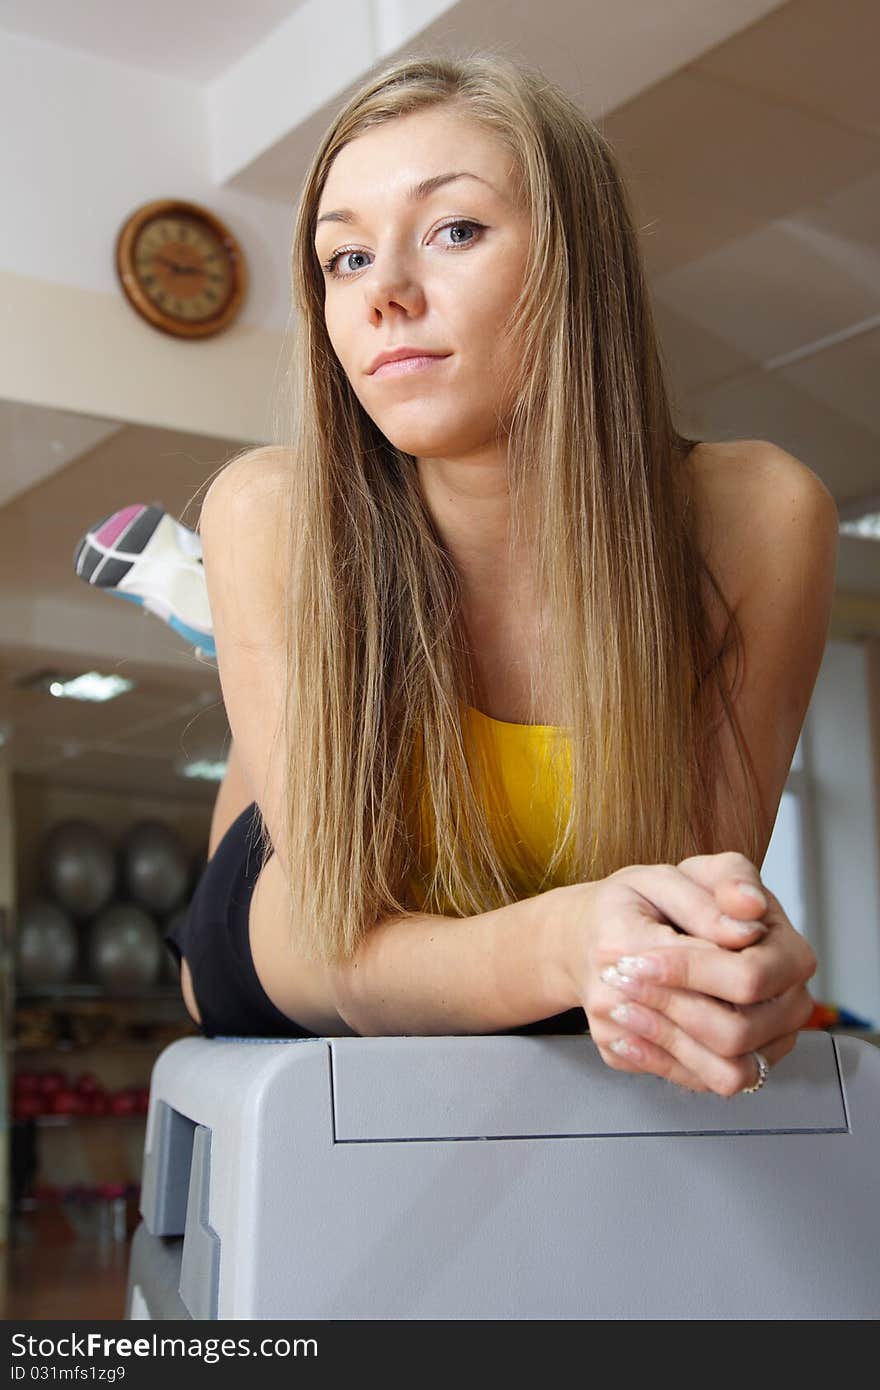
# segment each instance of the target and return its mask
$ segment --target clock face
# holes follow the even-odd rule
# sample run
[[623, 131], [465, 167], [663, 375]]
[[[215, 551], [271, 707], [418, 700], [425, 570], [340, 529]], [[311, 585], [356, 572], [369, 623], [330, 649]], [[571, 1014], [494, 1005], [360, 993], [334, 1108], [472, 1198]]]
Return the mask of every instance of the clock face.
[[212, 318], [227, 304], [234, 287], [234, 272], [229, 253], [221, 240], [211, 228], [196, 218], [182, 212], [156, 216], [147, 222], [138, 235], [133, 248], [133, 269], [143, 293], [163, 315], [196, 325]]

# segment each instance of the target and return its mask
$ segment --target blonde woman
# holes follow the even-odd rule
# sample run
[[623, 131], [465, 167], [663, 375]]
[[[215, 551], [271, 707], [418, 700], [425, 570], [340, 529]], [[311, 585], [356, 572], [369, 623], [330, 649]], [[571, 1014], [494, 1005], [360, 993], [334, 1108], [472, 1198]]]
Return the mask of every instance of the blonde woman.
[[530, 67], [490, 53], [399, 59], [368, 80], [331, 124], [304, 179], [293, 242], [294, 351], [287, 367], [292, 393], [276, 444], [235, 457], [212, 481], [201, 510], [200, 531], [218, 669], [234, 745], [213, 818], [209, 862], [182, 930], [173, 937], [187, 1007], [206, 1032], [297, 1036], [584, 1031], [610, 1067], [728, 1096], [760, 1087], [809, 1017], [815, 957], [759, 874], [827, 638], [837, 551], [837, 514], [831, 495], [810, 468], [768, 441], [696, 442], [675, 430], [627, 193], [607, 139], [566, 96]]

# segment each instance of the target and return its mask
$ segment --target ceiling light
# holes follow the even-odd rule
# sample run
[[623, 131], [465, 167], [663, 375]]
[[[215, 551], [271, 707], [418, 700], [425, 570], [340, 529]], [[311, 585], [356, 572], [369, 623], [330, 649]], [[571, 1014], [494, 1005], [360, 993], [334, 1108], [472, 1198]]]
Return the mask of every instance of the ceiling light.
[[857, 519], [841, 522], [839, 528], [841, 534], [853, 535], [875, 540], [880, 540], [880, 512], [868, 513]]
[[44, 670], [15, 679], [13, 683], [16, 687], [43, 690], [55, 697], [99, 703], [112, 699], [134, 688], [135, 682], [116, 675], [105, 675], [96, 671], [73, 675], [55, 670]]
[[113, 699], [133, 688], [134, 682], [115, 675], [104, 675], [94, 670], [74, 677], [57, 677], [49, 681], [46, 688], [54, 697], [99, 703]]
[[186, 763], [179, 764], [174, 768], [178, 774], [189, 779], [199, 779], [217, 783], [223, 780], [227, 769], [227, 762], [216, 760], [201, 759]]

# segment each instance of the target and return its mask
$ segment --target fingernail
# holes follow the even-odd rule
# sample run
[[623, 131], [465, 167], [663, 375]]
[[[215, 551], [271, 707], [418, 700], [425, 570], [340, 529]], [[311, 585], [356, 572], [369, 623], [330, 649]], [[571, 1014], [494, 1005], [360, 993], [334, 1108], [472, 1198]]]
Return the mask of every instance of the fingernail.
[[743, 935], [749, 934], [755, 931], [765, 932], [767, 929], [765, 924], [759, 920], [743, 922], [742, 920], [734, 919], [722, 913], [720, 920], [723, 925], [738, 934]]
[[600, 978], [606, 983], [612, 986], [620, 986], [630, 983], [630, 978], [617, 971], [614, 966], [606, 966], [600, 973]]
[[648, 977], [659, 978], [661, 971], [660, 964], [651, 959], [641, 957], [623, 956], [616, 963], [616, 969], [622, 974], [637, 974]]
[[751, 884], [740, 882], [737, 886], [741, 895], [757, 901], [766, 909], [767, 903], [766, 898], [762, 892]]

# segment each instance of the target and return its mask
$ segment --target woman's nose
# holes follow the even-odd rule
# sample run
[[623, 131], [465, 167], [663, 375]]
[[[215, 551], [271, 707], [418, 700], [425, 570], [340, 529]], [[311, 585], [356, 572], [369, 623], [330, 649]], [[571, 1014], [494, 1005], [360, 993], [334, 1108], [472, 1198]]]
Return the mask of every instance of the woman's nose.
[[370, 306], [384, 313], [392, 303], [410, 309], [418, 307], [424, 292], [418, 279], [403, 256], [392, 254], [386, 256], [382, 264], [374, 264], [370, 274], [365, 280], [365, 292]]

